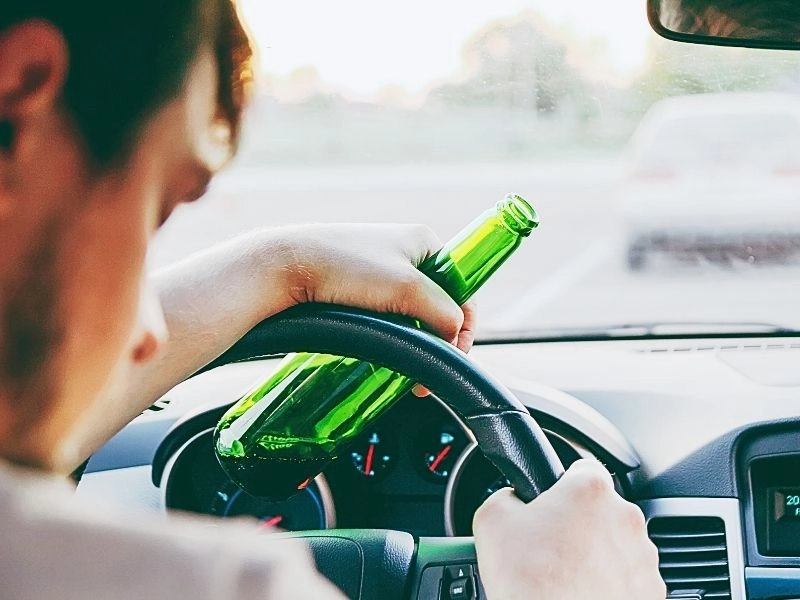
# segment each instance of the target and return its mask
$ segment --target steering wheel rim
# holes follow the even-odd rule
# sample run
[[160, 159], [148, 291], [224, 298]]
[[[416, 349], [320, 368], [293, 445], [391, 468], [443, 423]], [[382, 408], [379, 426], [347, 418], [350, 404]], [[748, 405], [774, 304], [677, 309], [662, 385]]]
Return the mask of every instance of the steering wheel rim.
[[[509, 481], [520, 499], [528, 502], [553, 485], [564, 470], [559, 458], [536, 421], [508, 389], [474, 363], [461, 351], [437, 337], [410, 324], [407, 319], [339, 306], [309, 303], [296, 306], [260, 323], [218, 358], [201, 370], [206, 371], [229, 363], [255, 360], [289, 352], [314, 352], [349, 356], [384, 366], [410, 377], [426, 386], [456, 413], [473, 433], [480, 449]], [[341, 544], [343, 538], [356, 544], [361, 557], [361, 570], [367, 572], [371, 560], [375, 567], [385, 569], [377, 586], [361, 586], [357, 597], [366, 600], [373, 598], [405, 597], [409, 589], [407, 578], [412, 571], [418, 579], [411, 589], [420, 589], [423, 567], [419, 562], [426, 554], [420, 541], [415, 551], [412, 537], [398, 532], [355, 530], [351, 532], [319, 532], [302, 534], [314, 549], [330, 555], [332, 544]], [[435, 555], [440, 562], [448, 563], [447, 552], [440, 548], [453, 547], [429, 542], [427, 546], [436, 545]], [[461, 544], [456, 558], [463, 562], [466, 558]], [[395, 581], [394, 591], [387, 588], [386, 582]], [[322, 572], [329, 575], [320, 563], [319, 553], [315, 551]], [[405, 541], [397, 535], [408, 536]]]
[[344, 355], [376, 363], [413, 378], [426, 386], [456, 413], [473, 433], [482, 451], [508, 479], [519, 498], [527, 503], [553, 485], [563, 472], [563, 465], [541, 429], [525, 408], [507, 388], [467, 358], [463, 352], [433, 335], [409, 324], [400, 318], [332, 305], [310, 303], [296, 306], [260, 323], [217, 359], [205, 367], [203, 371], [233, 362], [251, 360], [282, 353], [300, 351]]

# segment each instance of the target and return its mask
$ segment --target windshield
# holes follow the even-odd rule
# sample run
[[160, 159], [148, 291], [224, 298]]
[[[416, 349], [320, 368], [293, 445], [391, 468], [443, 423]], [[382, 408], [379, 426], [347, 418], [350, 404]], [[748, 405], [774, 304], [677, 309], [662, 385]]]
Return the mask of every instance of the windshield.
[[444, 241], [509, 191], [526, 196], [540, 213], [542, 225], [477, 296], [480, 309], [479, 335], [531, 335], [538, 331], [642, 324], [771, 324], [799, 327], [800, 243], [800, 53], [683, 45], [658, 38], [647, 25], [644, 0], [574, 0], [408, 1], [392, 4], [350, 0], [295, 0], [291, 2], [240, 1], [240, 7], [260, 51], [256, 94], [246, 121], [240, 155], [214, 182], [204, 202], [181, 208], [157, 239], [149, 260], [154, 268], [253, 228], [303, 222], [413, 222], [429, 224]]
[[787, 164], [800, 163], [800, 115], [765, 113], [760, 114], [746, 113], [718, 114], [711, 111], [709, 115], [677, 116], [672, 119], [661, 119], [653, 128], [649, 135], [643, 134], [637, 141], [634, 152], [639, 151], [634, 164], [645, 168], [666, 168], [703, 170], [711, 167], [732, 168], [776, 168]]

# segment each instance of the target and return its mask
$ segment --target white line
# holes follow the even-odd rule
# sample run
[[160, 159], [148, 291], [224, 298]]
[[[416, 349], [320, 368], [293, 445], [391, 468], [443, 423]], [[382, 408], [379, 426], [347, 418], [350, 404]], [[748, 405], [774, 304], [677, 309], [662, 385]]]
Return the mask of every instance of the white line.
[[606, 238], [598, 241], [587, 248], [565, 266], [533, 286], [507, 311], [487, 325], [486, 329], [501, 331], [517, 328], [529, 318], [546, 305], [559, 298], [586, 275], [611, 255], [614, 245], [611, 238]]

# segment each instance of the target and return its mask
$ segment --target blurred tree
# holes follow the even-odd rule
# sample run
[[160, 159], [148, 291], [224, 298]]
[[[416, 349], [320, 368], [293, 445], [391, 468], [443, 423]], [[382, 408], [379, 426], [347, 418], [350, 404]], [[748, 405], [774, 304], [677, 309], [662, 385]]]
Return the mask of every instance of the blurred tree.
[[543, 115], [555, 114], [570, 105], [581, 95], [584, 85], [577, 71], [568, 64], [566, 59], [567, 45], [544, 32], [545, 28], [533, 13], [526, 13], [513, 19], [492, 22], [479, 31], [466, 43], [462, 52], [464, 72], [458, 79], [433, 88], [429, 95], [429, 102], [457, 106], [531, 110]]
[[676, 95], [723, 92], [764, 91], [797, 91], [800, 87], [800, 54], [793, 52], [783, 52], [682, 44], [655, 38], [650, 50], [649, 67], [634, 82], [630, 89], [633, 110], [643, 112], [657, 100]]

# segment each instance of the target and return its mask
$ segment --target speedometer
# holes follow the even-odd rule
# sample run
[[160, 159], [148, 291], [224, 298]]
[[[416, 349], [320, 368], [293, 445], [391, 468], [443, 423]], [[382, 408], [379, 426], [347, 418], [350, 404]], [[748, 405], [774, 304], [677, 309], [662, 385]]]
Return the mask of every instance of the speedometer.
[[331, 492], [324, 475], [318, 476], [303, 489], [285, 501], [273, 502], [247, 494], [232, 482], [219, 465], [213, 452], [212, 429], [207, 429], [196, 434], [176, 450], [165, 466], [163, 480], [164, 505], [169, 508], [226, 518], [239, 517], [252, 517], [260, 521], [264, 527], [293, 531], [328, 529], [336, 526], [336, 514]]
[[258, 519], [265, 527], [293, 531], [325, 529], [333, 525], [329, 521], [330, 514], [326, 507], [327, 483], [320, 477], [285, 501], [270, 501], [247, 494], [230, 481], [223, 482], [213, 495], [209, 512], [213, 515], [223, 517], [250, 516]]

